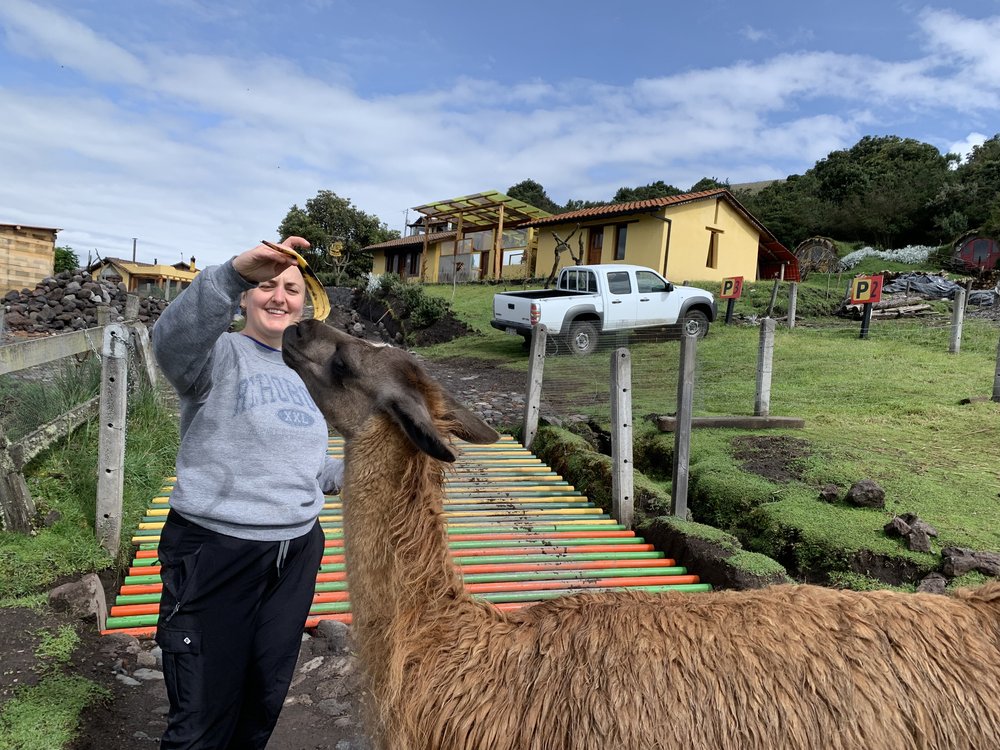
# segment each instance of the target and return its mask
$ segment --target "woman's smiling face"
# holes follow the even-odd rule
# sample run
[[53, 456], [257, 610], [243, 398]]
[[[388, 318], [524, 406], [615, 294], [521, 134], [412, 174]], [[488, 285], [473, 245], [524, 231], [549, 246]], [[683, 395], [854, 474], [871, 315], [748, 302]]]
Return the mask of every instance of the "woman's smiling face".
[[306, 293], [304, 280], [299, 267], [292, 265], [272, 280], [262, 282], [255, 288], [245, 293], [244, 298], [247, 322], [243, 332], [247, 335], [267, 345], [277, 349], [281, 348], [282, 335], [285, 328], [301, 319]]

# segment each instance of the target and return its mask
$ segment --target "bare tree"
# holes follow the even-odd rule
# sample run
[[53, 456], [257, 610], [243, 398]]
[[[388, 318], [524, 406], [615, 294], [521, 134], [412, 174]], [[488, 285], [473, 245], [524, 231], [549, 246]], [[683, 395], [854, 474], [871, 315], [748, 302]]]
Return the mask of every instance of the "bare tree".
[[583, 252], [582, 233], [580, 238], [579, 245], [580, 257], [574, 255], [569, 242], [580, 228], [579, 223], [565, 239], [559, 237], [553, 230], [552, 235], [556, 241], [553, 265], [550, 273], [545, 283], [544, 288], [548, 288], [555, 278], [559, 263], [560, 257], [563, 251], [568, 251], [575, 264], [580, 265], [582, 258]]

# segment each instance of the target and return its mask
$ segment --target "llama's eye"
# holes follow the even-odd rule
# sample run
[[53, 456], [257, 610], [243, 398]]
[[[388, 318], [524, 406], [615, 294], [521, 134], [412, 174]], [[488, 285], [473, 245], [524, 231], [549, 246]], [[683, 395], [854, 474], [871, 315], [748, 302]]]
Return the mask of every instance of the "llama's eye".
[[344, 356], [343, 350], [339, 347], [330, 358], [328, 365], [331, 375], [335, 378], [343, 379], [350, 376], [353, 372], [351, 367]]

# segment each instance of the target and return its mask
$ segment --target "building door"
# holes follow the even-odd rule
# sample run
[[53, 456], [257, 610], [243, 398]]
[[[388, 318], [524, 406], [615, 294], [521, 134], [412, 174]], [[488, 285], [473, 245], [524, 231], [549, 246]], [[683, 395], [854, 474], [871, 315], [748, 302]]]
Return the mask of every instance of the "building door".
[[600, 264], [602, 254], [604, 227], [593, 227], [589, 229], [588, 248], [586, 260], [586, 264], [591, 265]]

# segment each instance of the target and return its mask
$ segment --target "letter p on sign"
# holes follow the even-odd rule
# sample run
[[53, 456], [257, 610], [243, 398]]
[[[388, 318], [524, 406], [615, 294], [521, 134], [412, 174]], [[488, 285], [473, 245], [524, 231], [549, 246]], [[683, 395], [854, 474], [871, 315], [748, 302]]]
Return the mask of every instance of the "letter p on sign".
[[723, 279], [720, 295], [721, 299], [738, 299], [741, 295], [742, 287], [744, 278], [741, 276], [739, 277], [728, 277]]
[[883, 277], [879, 275], [877, 276], [861, 276], [855, 277], [852, 281], [850, 293], [852, 304], [861, 304], [876, 303], [880, 301], [883, 282]]

